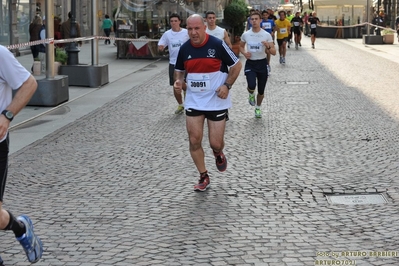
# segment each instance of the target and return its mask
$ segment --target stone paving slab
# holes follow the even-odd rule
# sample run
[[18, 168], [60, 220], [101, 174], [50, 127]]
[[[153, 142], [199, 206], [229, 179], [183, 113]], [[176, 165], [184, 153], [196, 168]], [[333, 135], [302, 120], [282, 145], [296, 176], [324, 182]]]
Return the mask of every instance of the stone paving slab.
[[[45, 244], [44, 258], [36, 265], [313, 265], [330, 260], [333, 251], [343, 263], [355, 262], [359, 265], [399, 265], [399, 256], [369, 256], [372, 251], [398, 251], [399, 214], [398, 207], [399, 118], [392, 101], [399, 100], [393, 86], [388, 85], [374, 89], [380, 75], [388, 74], [393, 84], [398, 84], [395, 63], [362, 51], [338, 41], [326, 39], [317, 40], [316, 49], [311, 50], [305, 37], [301, 51], [289, 50], [285, 67], [277, 64], [278, 58], [273, 58], [272, 75], [268, 83], [262, 119], [255, 119], [253, 109], [247, 102], [246, 82], [243, 73], [232, 89], [234, 103], [226, 130], [226, 155], [230, 162], [226, 173], [217, 173], [207, 139], [203, 141], [212, 187], [203, 194], [191, 191], [198, 177], [188, 151], [188, 143], [184, 116], [173, 115], [175, 104], [171, 88], [167, 84], [167, 70], [159, 74], [78, 120], [13, 154], [10, 158], [10, 172], [4, 206], [17, 213], [27, 213], [32, 217], [37, 231]], [[378, 205], [330, 205], [323, 193], [356, 193], [380, 192], [387, 197], [389, 203]], [[12, 235], [1, 232], [0, 252], [7, 265], [28, 265]], [[305, 85], [288, 85], [290, 81], [310, 83]], [[371, 62], [375, 69], [367, 68]]]

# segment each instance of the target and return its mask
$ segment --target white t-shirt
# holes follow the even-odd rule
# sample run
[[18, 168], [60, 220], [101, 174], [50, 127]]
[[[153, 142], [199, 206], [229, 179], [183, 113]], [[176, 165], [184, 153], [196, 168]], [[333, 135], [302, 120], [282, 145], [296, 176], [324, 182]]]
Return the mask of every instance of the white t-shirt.
[[266, 47], [262, 43], [262, 41], [270, 42], [274, 42], [271, 36], [267, 31], [261, 30], [258, 32], [254, 32], [250, 29], [242, 34], [241, 39], [242, 41], [246, 43], [246, 47], [247, 51], [251, 53], [250, 61], [251, 60], [258, 60], [263, 59], [267, 56], [265, 51]]
[[[5, 47], [0, 45], [0, 57], [2, 62], [0, 65], [0, 112], [6, 109], [10, 104], [12, 100], [12, 90], [15, 90], [21, 87], [24, 82], [30, 77], [30, 73], [21, 65], [10, 51]], [[0, 142], [6, 138], [4, 137]]]
[[158, 43], [158, 46], [168, 46], [169, 52], [169, 63], [175, 65], [180, 47], [184, 43], [189, 39], [188, 33], [186, 29], [181, 28], [180, 32], [176, 32], [171, 29], [165, 32], [162, 36]]
[[221, 40], [224, 40], [224, 37], [225, 29], [222, 28], [218, 26], [215, 26], [217, 27], [213, 30], [208, 29], [210, 28], [206, 28], [206, 33], [208, 33], [208, 34], [213, 36]]

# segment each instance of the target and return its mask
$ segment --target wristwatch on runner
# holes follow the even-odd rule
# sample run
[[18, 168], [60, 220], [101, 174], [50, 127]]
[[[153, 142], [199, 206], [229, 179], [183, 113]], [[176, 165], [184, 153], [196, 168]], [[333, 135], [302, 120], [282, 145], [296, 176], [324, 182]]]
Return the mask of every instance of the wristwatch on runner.
[[228, 89], [229, 91], [232, 87], [232, 85], [228, 83], [224, 83], [223, 85], [225, 85]]
[[13, 120], [14, 116], [12, 112], [8, 110], [4, 110], [0, 113], [3, 115], [11, 122]]

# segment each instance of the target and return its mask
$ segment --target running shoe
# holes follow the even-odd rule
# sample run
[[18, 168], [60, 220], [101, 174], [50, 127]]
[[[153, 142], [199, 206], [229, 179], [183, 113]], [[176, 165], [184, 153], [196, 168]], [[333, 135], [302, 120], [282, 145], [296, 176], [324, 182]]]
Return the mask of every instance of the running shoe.
[[312, 49], [315, 49], [315, 45], [313, 43], [312, 45]]
[[208, 188], [210, 187], [210, 179], [207, 173], [203, 173], [205, 174], [201, 174], [198, 184], [197, 183], [194, 187], [194, 191], [204, 191]]
[[176, 110], [175, 113], [175, 114], [179, 114], [183, 113], [184, 109], [184, 106], [179, 105]]
[[285, 61], [285, 57], [283, 57], [282, 60], [282, 64], [283, 64], [287, 63]]
[[280, 64], [282, 64], [282, 57], [280, 57], [280, 61], [279, 59]]
[[215, 157], [216, 166], [218, 170], [218, 171], [223, 172], [226, 170], [227, 166], [227, 159], [224, 154], [223, 152], [218, 153], [213, 152], [213, 153]]
[[255, 106], [255, 102], [256, 104], [255, 99], [255, 94], [249, 94], [248, 100], [250, 105], [253, 106]]
[[288, 43], [287, 47], [290, 48], [290, 43]]
[[299, 45], [301, 48], [301, 43], [299, 41]]
[[257, 118], [261, 118], [262, 116], [261, 109], [257, 108], [255, 110], [255, 117]]
[[42, 256], [43, 252], [43, 246], [41, 241], [40, 238], [35, 235], [33, 229], [33, 224], [31, 220], [28, 216], [24, 215], [20, 215], [22, 216], [17, 217], [17, 220], [25, 225], [26, 231], [27, 232], [17, 239], [19, 241], [23, 248], [29, 261], [29, 262], [34, 263], [38, 261], [39, 261]]
[[4, 266], [4, 264], [2, 258], [0, 256], [0, 266]]

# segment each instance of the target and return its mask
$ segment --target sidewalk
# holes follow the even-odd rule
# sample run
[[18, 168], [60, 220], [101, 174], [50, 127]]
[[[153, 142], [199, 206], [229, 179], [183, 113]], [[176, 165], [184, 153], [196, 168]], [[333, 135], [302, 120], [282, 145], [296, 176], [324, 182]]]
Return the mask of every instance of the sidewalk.
[[[278, 56], [272, 57], [272, 73], [267, 85], [261, 119], [254, 118], [254, 108], [249, 105], [244, 70], [231, 89], [233, 103], [226, 126], [224, 151], [229, 163], [226, 173], [217, 172], [205, 129], [203, 144], [207, 168], [211, 177], [211, 188], [202, 194], [192, 191], [198, 175], [190, 156], [184, 115], [174, 115], [176, 104], [168, 82], [167, 61], [159, 61], [135, 71], [136, 60], [115, 60], [114, 70], [133, 67], [116, 80], [117, 71], [113, 72], [114, 81], [46, 114], [11, 132], [11, 143], [20, 141], [32, 134], [39, 138], [11, 153], [7, 188], [4, 205], [16, 214], [24, 213], [30, 216], [44, 244], [44, 256], [37, 266], [152, 265], [182, 266], [191, 265], [295, 266], [310, 265], [399, 265], [399, 118], [398, 63], [380, 56], [396, 46], [364, 47], [354, 40], [317, 39], [315, 49], [310, 49], [310, 38], [304, 38], [300, 50], [288, 49], [285, 66], [278, 63]], [[24, 266], [29, 264], [11, 233], [0, 232], [0, 253], [6, 265]], [[332, 195], [353, 198], [345, 204], [332, 203], [326, 197]], [[380, 196], [388, 202], [380, 204], [362, 198]]]
[[[150, 59], [137, 59], [133, 60], [121, 59], [116, 59], [116, 46], [112, 45], [105, 45], [100, 41], [99, 48], [99, 64], [108, 64], [109, 76], [109, 83], [99, 88], [69, 86], [69, 101], [53, 108], [49, 107], [42, 107], [26, 106], [15, 118], [11, 124], [11, 131], [13, 131], [13, 136], [20, 141], [11, 143], [10, 152], [12, 153], [37, 140], [65, 125], [74, 121], [108, 102], [136, 85], [144, 82], [153, 75], [163, 70], [163, 67], [168, 64], [168, 60]], [[91, 64], [91, 43], [85, 43], [80, 47], [79, 60], [79, 64]], [[32, 56], [30, 54], [22, 56], [16, 58], [29, 72], [32, 65]], [[40, 123], [40, 127], [36, 127], [32, 133], [31, 127]], [[48, 114], [45, 120], [42, 116]]]
[[394, 44], [390, 45], [389, 44], [379, 45], [367, 45], [363, 44], [363, 40], [361, 39], [352, 39], [340, 40], [344, 43], [352, 46], [356, 48], [378, 56], [387, 59], [396, 63], [399, 63], [399, 47], [398, 40], [396, 35], [395, 33], [395, 37]]

